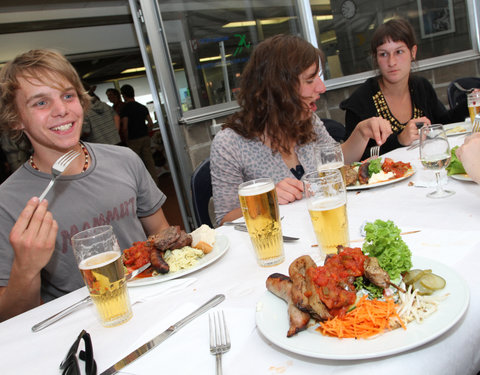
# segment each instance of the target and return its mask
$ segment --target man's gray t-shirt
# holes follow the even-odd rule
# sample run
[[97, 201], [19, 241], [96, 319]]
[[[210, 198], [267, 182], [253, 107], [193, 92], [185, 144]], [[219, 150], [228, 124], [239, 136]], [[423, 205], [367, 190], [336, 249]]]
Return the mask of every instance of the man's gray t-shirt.
[[[75, 175], [58, 177], [57, 181], [46, 197], [49, 202], [49, 208], [59, 225], [54, 254], [41, 273], [42, 281], [41, 296], [44, 301], [48, 301], [79, 288], [84, 285], [73, 254], [70, 239], [76, 233], [94, 226], [112, 225], [122, 250], [131, 246], [133, 242], [145, 240], [146, 236], [138, 218], [148, 216], [160, 209], [167, 197], [158, 189], [139, 157], [127, 147], [85, 143], [90, 155], [90, 166], [86, 172]], [[50, 180], [51, 175], [35, 170], [27, 162], [0, 186], [0, 286], [7, 286], [14, 255], [13, 250], [9, 242], [9, 234], [19, 215], [31, 197], [39, 196]]]

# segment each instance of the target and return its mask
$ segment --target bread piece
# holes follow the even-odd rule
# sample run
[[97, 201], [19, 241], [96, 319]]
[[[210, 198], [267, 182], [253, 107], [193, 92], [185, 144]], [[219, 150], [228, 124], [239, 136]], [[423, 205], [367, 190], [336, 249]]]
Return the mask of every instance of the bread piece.
[[200, 249], [206, 254], [212, 251], [213, 247], [215, 243], [215, 230], [211, 228], [208, 225], [204, 224], [189, 234], [192, 236], [192, 244], [191, 246], [195, 248]]

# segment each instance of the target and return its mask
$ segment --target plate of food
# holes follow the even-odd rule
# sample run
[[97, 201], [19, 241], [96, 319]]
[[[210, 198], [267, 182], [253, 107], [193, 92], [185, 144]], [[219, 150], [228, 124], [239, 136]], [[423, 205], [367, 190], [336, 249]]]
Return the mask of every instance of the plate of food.
[[443, 126], [446, 134], [448, 136], [455, 136], [464, 134], [468, 133], [467, 127], [465, 123], [466, 122], [459, 122], [457, 123], [447, 124]]
[[408, 163], [397, 161], [396, 162], [389, 158], [375, 158], [359, 163], [355, 163], [345, 166], [345, 170], [346, 190], [358, 190], [374, 188], [391, 184], [404, 180], [410, 177], [415, 173], [415, 169]]
[[203, 225], [188, 235], [177, 227], [170, 227], [158, 235], [149, 237], [148, 241], [135, 242], [132, 247], [124, 251], [123, 260], [125, 266], [129, 272], [150, 261], [152, 265], [138, 277], [128, 283], [128, 287], [134, 287], [148, 285], [167, 281], [187, 275], [206, 267], [217, 260], [225, 254], [229, 247], [229, 242], [227, 237], [220, 235], [216, 235], [215, 230]]
[[274, 344], [288, 351], [302, 355], [315, 358], [338, 360], [349, 360], [373, 358], [397, 354], [420, 346], [433, 340], [449, 330], [459, 321], [464, 314], [469, 304], [469, 288], [456, 271], [443, 264], [431, 259], [414, 256], [412, 261], [415, 268], [432, 270], [435, 274], [440, 275], [446, 282], [445, 287], [435, 292], [431, 297], [438, 297], [439, 302], [436, 311], [419, 323], [415, 321], [406, 324], [406, 330], [401, 327], [384, 332], [368, 339], [342, 338], [326, 336], [318, 331], [319, 324], [311, 321], [307, 329], [290, 337], [286, 337], [290, 327], [286, 302], [269, 291], [266, 291], [257, 304], [256, 313], [256, 323], [259, 330], [265, 338]]
[[466, 181], [473, 182], [473, 180], [468, 174], [464, 173], [465, 174], [456, 174], [450, 175], [450, 177], [456, 180], [462, 181]]

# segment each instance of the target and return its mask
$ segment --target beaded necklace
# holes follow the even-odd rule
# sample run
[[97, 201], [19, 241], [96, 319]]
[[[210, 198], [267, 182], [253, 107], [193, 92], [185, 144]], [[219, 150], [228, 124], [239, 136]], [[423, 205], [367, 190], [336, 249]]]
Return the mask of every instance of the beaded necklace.
[[[85, 156], [85, 162], [82, 170], [81, 173], [85, 172], [88, 168], [89, 164], [89, 154], [87, 149], [82, 142], [79, 142], [79, 144]], [[33, 157], [34, 156], [33, 153], [30, 157], [29, 162], [32, 168], [36, 169], [34, 170], [39, 170], [39, 169], [34, 162]]]

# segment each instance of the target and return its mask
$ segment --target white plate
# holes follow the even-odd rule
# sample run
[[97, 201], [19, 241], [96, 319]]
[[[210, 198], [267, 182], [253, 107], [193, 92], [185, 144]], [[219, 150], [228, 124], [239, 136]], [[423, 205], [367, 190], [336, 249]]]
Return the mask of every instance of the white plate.
[[439, 295], [450, 294], [447, 298], [440, 303], [437, 311], [420, 324], [413, 322], [407, 325], [407, 330], [397, 329], [371, 339], [341, 339], [325, 336], [315, 330], [316, 325], [287, 339], [286, 335], [289, 328], [287, 306], [283, 300], [267, 291], [257, 304], [256, 321], [259, 331], [270, 341], [285, 350], [310, 357], [326, 359], [343, 360], [351, 360], [381, 357], [406, 351], [431, 341], [449, 330], [464, 315], [469, 303], [469, 291], [468, 287], [461, 277], [453, 270], [447, 266], [430, 259], [419, 257], [413, 257], [414, 268], [429, 269], [446, 279], [446, 287], [442, 290], [435, 292]]
[[346, 189], [347, 191], [352, 190], [360, 190], [374, 188], [378, 187], [395, 183], [401, 181], [410, 177], [415, 173], [415, 170], [412, 166], [412, 169], [408, 171], [407, 172], [404, 176], [386, 181], [379, 182], [371, 184], [357, 185], [347, 186]]
[[162, 282], [181, 277], [194, 272], [203, 268], [214, 262], [218, 259], [225, 254], [229, 247], [229, 242], [227, 237], [221, 235], [217, 235], [214, 246], [211, 252], [205, 255], [201, 258], [198, 261], [193, 267], [187, 269], [183, 269], [173, 273], [162, 274], [150, 277], [141, 278], [128, 282], [128, 287], [134, 287], [148, 285]]
[[456, 174], [448, 176], [450, 177], [457, 180], [464, 181], [468, 181], [473, 182], [472, 178], [466, 174]]
[[[465, 134], [469, 132], [465, 122], [459, 122], [457, 123], [447, 124], [443, 126], [445, 130], [447, 137], [451, 136], [455, 136]], [[449, 131], [457, 127], [461, 127], [465, 129], [466, 130], [460, 131]]]

